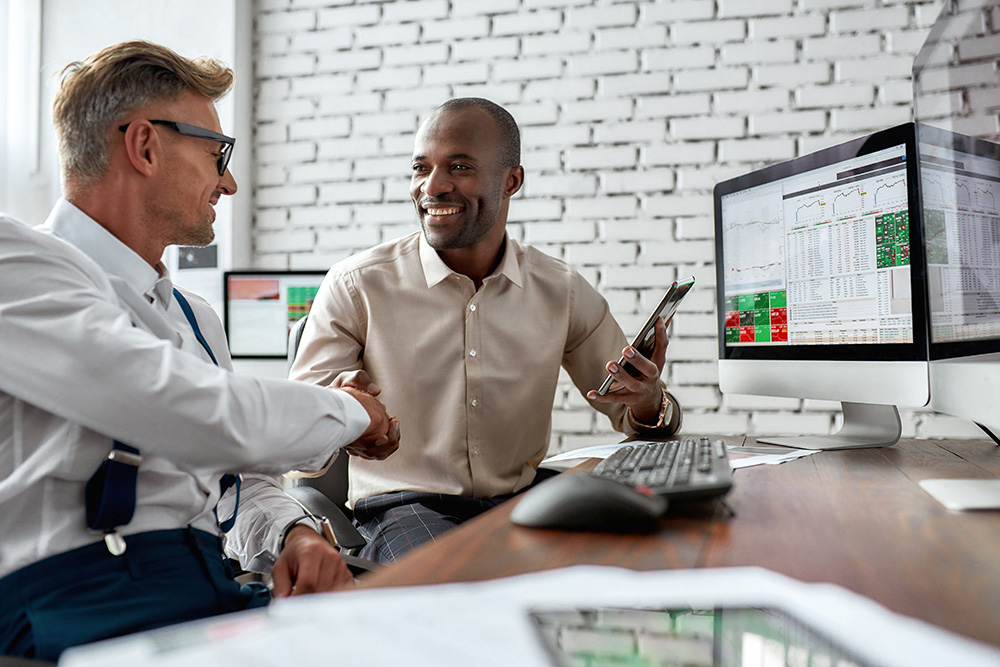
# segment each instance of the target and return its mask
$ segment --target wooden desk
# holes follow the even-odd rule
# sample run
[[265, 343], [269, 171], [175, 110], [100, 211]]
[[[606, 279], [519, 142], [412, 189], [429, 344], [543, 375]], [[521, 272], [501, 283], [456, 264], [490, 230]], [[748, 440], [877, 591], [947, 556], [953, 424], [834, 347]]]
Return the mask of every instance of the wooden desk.
[[958, 513], [944, 509], [918, 486], [919, 480], [935, 478], [1000, 478], [1000, 448], [988, 441], [938, 441], [904, 440], [892, 448], [823, 452], [776, 466], [758, 466], [735, 471], [735, 486], [726, 499], [735, 517], [718, 502], [674, 508], [654, 535], [620, 535], [605, 533], [577, 533], [526, 528], [510, 524], [509, 515], [515, 500], [474, 519], [398, 562], [362, 579], [362, 588], [483, 580], [577, 564], [608, 564], [640, 570], [758, 565], [806, 582], [831, 582], [864, 595], [897, 612], [915, 617], [972, 638], [1000, 647], [1000, 511]]

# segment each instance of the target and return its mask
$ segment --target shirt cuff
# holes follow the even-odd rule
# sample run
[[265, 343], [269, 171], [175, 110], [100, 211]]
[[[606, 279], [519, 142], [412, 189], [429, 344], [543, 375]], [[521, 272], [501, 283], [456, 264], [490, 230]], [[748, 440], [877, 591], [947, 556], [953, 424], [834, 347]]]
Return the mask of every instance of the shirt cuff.
[[629, 424], [638, 434], [659, 435], [670, 435], [679, 431], [681, 418], [681, 409], [676, 400], [665, 388], [661, 386], [662, 397], [661, 407], [656, 424], [646, 424], [638, 421], [633, 414], [631, 408], [626, 408], [626, 418]]

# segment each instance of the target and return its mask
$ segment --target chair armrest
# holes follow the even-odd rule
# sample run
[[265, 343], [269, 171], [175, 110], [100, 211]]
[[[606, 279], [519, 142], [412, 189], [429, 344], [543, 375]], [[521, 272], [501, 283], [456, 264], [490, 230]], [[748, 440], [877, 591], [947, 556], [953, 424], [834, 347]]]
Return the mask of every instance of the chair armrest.
[[325, 516], [330, 522], [339, 545], [346, 550], [351, 550], [363, 547], [367, 542], [350, 520], [343, 513], [337, 505], [318, 490], [312, 487], [304, 486], [297, 486], [286, 490], [287, 494], [303, 505], [308, 511], [317, 516]]

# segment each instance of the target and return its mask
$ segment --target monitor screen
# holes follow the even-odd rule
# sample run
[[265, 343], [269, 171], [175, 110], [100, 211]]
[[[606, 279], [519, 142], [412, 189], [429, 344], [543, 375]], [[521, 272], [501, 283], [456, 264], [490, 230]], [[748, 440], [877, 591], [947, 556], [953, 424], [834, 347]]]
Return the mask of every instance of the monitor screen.
[[326, 271], [230, 271], [224, 273], [224, 321], [232, 358], [286, 358], [289, 332], [295, 321], [308, 313]]
[[1000, 145], [925, 126], [919, 128], [919, 143], [928, 281], [932, 359], [1000, 350]]
[[846, 425], [849, 403], [891, 406], [898, 430], [897, 405], [924, 405], [928, 400], [926, 314], [922, 235], [919, 224], [920, 208], [915, 130], [911, 123], [882, 131], [719, 183], [715, 188], [716, 246], [719, 322], [720, 388], [725, 392], [836, 400], [844, 403]]

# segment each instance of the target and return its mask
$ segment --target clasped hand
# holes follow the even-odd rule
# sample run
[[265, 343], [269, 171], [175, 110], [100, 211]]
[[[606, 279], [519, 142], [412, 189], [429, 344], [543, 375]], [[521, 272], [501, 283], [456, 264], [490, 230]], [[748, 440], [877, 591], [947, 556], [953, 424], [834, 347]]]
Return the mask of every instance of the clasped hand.
[[632, 375], [616, 361], [609, 361], [606, 368], [614, 380], [611, 389], [603, 396], [591, 389], [587, 394], [587, 399], [597, 403], [620, 403], [629, 407], [634, 418], [643, 423], [653, 423], [657, 421], [663, 400], [659, 381], [665, 362], [668, 341], [665, 322], [659, 317], [654, 326], [654, 346], [650, 358], [646, 358], [630, 345], [623, 349], [622, 355], [635, 370], [637, 375]]
[[372, 382], [366, 371], [358, 370], [339, 374], [330, 387], [345, 391], [358, 400], [369, 414], [371, 423], [362, 436], [349, 445], [344, 446], [343, 450], [354, 456], [369, 460], [384, 460], [398, 449], [400, 436], [399, 420], [388, 415], [384, 405], [375, 398], [382, 390]]

